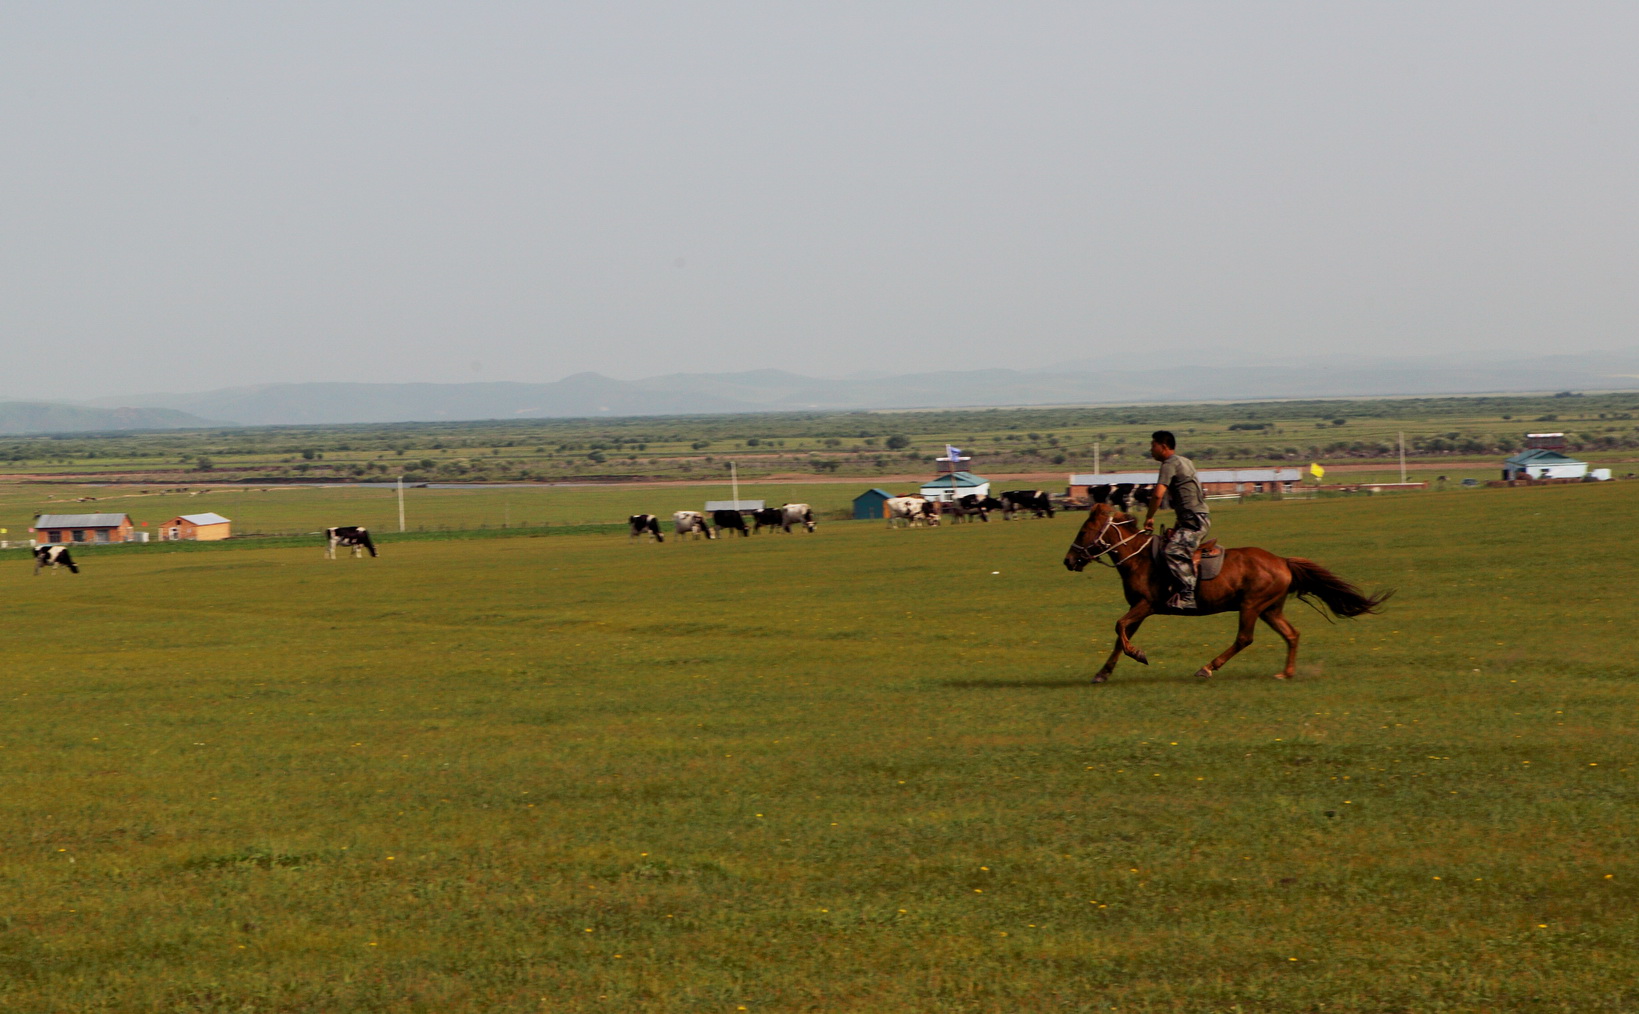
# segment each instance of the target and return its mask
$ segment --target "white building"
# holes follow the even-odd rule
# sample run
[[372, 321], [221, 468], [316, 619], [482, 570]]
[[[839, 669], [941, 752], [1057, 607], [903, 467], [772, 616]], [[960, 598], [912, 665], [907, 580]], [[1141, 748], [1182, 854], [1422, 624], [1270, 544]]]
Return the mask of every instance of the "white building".
[[1588, 466], [1586, 462], [1573, 459], [1556, 451], [1543, 448], [1528, 448], [1506, 459], [1504, 466], [1504, 479], [1526, 478], [1531, 479], [1581, 479], [1588, 473]]
[[920, 495], [932, 501], [947, 502], [969, 495], [975, 495], [982, 498], [990, 495], [990, 481], [966, 471], [958, 471], [941, 475], [920, 486]]

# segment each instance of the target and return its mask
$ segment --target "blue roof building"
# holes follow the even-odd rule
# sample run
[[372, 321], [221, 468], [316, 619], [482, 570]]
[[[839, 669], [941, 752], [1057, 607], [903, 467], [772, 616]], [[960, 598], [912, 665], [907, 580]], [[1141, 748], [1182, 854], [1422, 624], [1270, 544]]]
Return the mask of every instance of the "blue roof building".
[[1532, 447], [1521, 451], [1505, 460], [1503, 473], [1504, 479], [1540, 479], [1583, 478], [1588, 472], [1588, 464], [1546, 448]]
[[972, 494], [982, 497], [988, 496], [990, 492], [990, 481], [966, 471], [958, 471], [944, 474], [920, 485], [920, 494], [930, 500], [948, 501]]

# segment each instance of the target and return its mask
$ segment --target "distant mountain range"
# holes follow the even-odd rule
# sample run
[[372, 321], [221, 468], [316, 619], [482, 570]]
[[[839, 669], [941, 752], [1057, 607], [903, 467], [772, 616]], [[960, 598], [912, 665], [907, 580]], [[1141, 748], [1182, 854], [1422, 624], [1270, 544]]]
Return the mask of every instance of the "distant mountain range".
[[215, 426], [227, 425], [174, 409], [158, 407], [119, 407], [107, 408], [51, 403], [25, 402], [0, 402], [0, 435], [209, 428]]
[[1377, 358], [1342, 356], [1285, 359], [1242, 365], [1229, 355], [1176, 354], [1159, 348], [1144, 366], [1127, 360], [1079, 360], [1033, 370], [995, 369], [822, 379], [772, 369], [720, 374], [687, 373], [626, 382], [587, 372], [550, 383], [375, 384], [313, 383], [248, 386], [191, 394], [159, 394], [101, 399], [79, 406], [0, 403], [0, 433], [244, 425], [380, 423], [419, 421], [929, 408], [1434, 395], [1571, 390], [1639, 389], [1639, 351], [1475, 361], [1474, 357]]

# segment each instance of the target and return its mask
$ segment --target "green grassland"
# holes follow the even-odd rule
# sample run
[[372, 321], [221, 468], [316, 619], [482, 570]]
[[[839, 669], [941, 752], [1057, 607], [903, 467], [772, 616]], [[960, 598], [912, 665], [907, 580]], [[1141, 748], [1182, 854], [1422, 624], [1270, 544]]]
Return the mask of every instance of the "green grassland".
[[325, 562], [317, 546], [84, 554], [83, 573], [31, 577], [15, 556], [1, 568], [5, 851], [0, 854], [0, 1010], [69, 1012], [1617, 1011], [1639, 1009], [1636, 729], [1634, 486], [1611, 484], [1233, 504], [1215, 512], [1215, 535], [1321, 561], [1368, 588], [1398, 587], [1385, 615], [1330, 624], [1294, 605], [1305, 638], [1296, 681], [1272, 681], [1283, 652], [1268, 632], [1209, 683], [1190, 675], [1233, 636], [1230, 618], [1151, 620], [1138, 637], [1155, 664], [1123, 663], [1107, 686], [1088, 685], [1123, 603], [1112, 574], [1064, 572], [1059, 559], [1082, 517], [890, 532], [879, 522], [824, 523], [817, 534], [655, 544], [610, 535], [387, 542], [379, 560]]
[[563, 420], [513, 420], [385, 425], [256, 427], [203, 431], [0, 438], [0, 460], [12, 471], [47, 477], [131, 478], [154, 483], [408, 478], [412, 481], [710, 479], [722, 476], [731, 460], [747, 478], [804, 475], [890, 475], [927, 470], [949, 442], [971, 454], [975, 468], [995, 475], [1092, 471], [1094, 460], [1111, 469], [1147, 467], [1148, 434], [1159, 427], [1177, 431], [1181, 450], [1203, 463], [1224, 467], [1286, 463], [1389, 462], [1396, 459], [1402, 433], [1413, 462], [1483, 464], [1483, 475], [1495, 476], [1501, 456], [1520, 447], [1525, 432], [1546, 429], [1566, 432], [1573, 452], [1598, 463], [1631, 462], [1639, 445], [1639, 392], [1612, 394], [1299, 401], [889, 412], [851, 412]]

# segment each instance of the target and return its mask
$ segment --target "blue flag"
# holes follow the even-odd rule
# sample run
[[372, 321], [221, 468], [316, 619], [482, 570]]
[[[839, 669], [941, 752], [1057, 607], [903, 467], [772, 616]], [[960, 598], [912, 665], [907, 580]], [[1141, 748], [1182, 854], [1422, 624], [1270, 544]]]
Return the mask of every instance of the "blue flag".
[[960, 460], [962, 460], [959, 448], [947, 444], [946, 449], [947, 458], [952, 462], [953, 466]]

